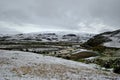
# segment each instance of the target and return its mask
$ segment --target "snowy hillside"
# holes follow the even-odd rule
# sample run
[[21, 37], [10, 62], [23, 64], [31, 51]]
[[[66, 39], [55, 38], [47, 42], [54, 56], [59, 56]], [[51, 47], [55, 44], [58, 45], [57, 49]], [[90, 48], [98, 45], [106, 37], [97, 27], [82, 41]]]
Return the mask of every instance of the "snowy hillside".
[[114, 74], [115, 73], [106, 72], [94, 69], [93, 66], [88, 65], [83, 63], [71, 61], [57, 58], [46, 56], [41, 55], [33, 53], [24, 52], [14, 51], [10, 51], [0, 50], [0, 80], [120, 80], [120, 75]]
[[100, 45], [102, 45], [106, 47], [119, 48], [120, 48], [120, 30], [116, 30], [116, 31], [107, 32], [99, 34], [93, 37], [86, 42], [85, 45], [93, 47]]
[[120, 30], [116, 30], [118, 31], [111, 32], [110, 34], [104, 35], [103, 36], [107, 37], [112, 41], [106, 42], [104, 44], [104, 46], [109, 47], [111, 47], [120, 48]]
[[70, 34], [65, 34], [51, 33], [30, 33], [26, 34], [22, 34], [10, 35], [2, 35], [0, 36], [2, 40], [2, 38], [5, 40], [16, 41], [14, 40], [23, 41], [27, 41], [25, 40], [30, 41], [35, 41], [50, 42], [55, 42], [62, 41], [77, 42], [85, 42], [93, 36], [95, 35], [91, 34], [72, 34], [75, 36], [73, 36]]

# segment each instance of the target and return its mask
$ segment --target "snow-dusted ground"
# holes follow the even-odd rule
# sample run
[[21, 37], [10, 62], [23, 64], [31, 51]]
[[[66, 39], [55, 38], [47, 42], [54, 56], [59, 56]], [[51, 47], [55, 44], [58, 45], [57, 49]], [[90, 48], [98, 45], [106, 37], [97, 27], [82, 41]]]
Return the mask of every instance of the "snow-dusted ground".
[[83, 63], [71, 61], [58, 58], [48, 56], [44, 56], [39, 54], [31, 53], [27, 52], [13, 51], [0, 50], [0, 80], [120, 80], [120, 75], [115, 74], [110, 72], [106, 72], [94, 69], [94, 66], [91, 66]]
[[60, 49], [56, 48], [30, 48], [27, 50], [32, 51], [56, 51]]
[[110, 37], [110, 38], [112, 41], [104, 43], [104, 46], [109, 47], [111, 47], [120, 48], [120, 38], [114, 37]]
[[75, 54], [86, 51], [90, 52], [92, 50], [82, 49], [78, 49], [76, 50], [71, 54]]
[[115, 31], [109, 34], [106, 34], [102, 35], [110, 39], [112, 41], [107, 42], [106, 41], [103, 45], [107, 47], [109, 47], [120, 48], [120, 30], [116, 30], [118, 31]]

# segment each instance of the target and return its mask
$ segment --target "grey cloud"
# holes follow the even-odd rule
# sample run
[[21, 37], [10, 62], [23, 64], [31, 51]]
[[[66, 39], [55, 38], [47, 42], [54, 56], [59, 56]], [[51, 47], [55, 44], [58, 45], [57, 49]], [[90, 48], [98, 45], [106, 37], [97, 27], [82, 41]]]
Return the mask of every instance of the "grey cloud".
[[0, 34], [11, 34], [20, 33], [20, 32], [14, 29], [3, 27], [0, 26]]
[[[109, 30], [118, 29], [120, 25], [119, 21], [120, 21], [120, 0], [0, 0], [0, 21], [9, 22], [7, 23], [11, 22], [15, 24], [26, 24], [45, 25], [51, 25], [46, 27], [46, 31], [49, 28], [57, 29], [58, 28], [70, 30], [72, 29], [77, 31], [80, 30], [86, 30], [86, 32], [91, 31], [89, 28], [93, 28], [97, 31], [95, 32], [100, 32]], [[93, 23], [97, 23], [98, 25], [102, 23], [102, 24], [108, 26], [106, 27], [111, 29], [107, 29], [104, 27], [100, 28], [96, 28], [99, 26], [93, 27], [89, 25]], [[84, 21], [86, 25], [84, 27], [80, 25], [77, 24], [82, 23], [84, 23]], [[21, 28], [23, 28], [26, 26], [22, 27], [21, 25]], [[8, 27], [11, 28], [12, 28], [12, 26]], [[55, 27], [52, 27], [50, 26], [54, 26]], [[113, 28], [110, 27], [112, 26]], [[41, 29], [41, 26], [40, 27]]]

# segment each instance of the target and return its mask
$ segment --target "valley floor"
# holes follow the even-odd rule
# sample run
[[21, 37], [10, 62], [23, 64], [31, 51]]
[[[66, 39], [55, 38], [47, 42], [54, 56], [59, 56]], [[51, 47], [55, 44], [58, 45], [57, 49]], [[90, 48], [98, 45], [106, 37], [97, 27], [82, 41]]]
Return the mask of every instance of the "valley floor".
[[52, 57], [48, 56], [45, 56], [38, 54], [28, 52], [12, 51], [0, 50], [0, 80], [120, 80], [120, 75], [112, 73], [113, 72], [107, 72], [95, 69], [94, 66], [78, 62], [70, 61], [71, 60], [66, 60], [59, 58]]

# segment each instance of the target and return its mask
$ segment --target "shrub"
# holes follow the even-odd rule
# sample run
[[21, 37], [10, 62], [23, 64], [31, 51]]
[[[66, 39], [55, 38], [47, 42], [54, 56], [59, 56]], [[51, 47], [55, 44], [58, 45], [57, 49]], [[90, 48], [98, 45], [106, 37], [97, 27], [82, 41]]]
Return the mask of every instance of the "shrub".
[[120, 64], [119, 66], [115, 66], [113, 69], [113, 72], [116, 73], [120, 74]]

